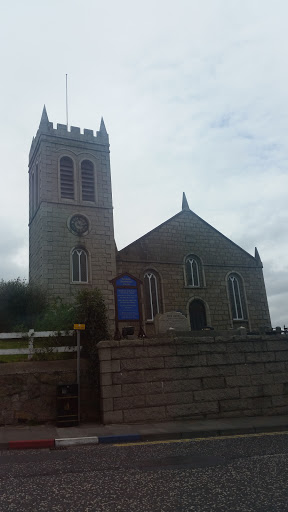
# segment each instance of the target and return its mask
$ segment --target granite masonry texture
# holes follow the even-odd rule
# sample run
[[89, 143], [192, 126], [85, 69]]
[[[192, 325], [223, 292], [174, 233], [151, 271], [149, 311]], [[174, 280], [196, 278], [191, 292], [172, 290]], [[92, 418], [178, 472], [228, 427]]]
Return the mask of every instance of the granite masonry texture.
[[[221, 330], [234, 329], [242, 325], [252, 331], [271, 326], [261, 261], [258, 252], [253, 257], [219, 232], [189, 209], [186, 198], [179, 213], [123, 249], [117, 252], [114, 238], [109, 139], [103, 120], [97, 133], [86, 129], [81, 133], [80, 128], [58, 124], [55, 129], [44, 108], [39, 128], [32, 142], [29, 158], [29, 270], [30, 282], [43, 286], [52, 297], [60, 297], [71, 301], [76, 292], [84, 288], [101, 288], [107, 305], [111, 331], [115, 329], [114, 290], [110, 281], [119, 274], [128, 273], [143, 281], [145, 271], [150, 270], [157, 276], [159, 300], [159, 313], [172, 312], [181, 312], [190, 324], [191, 303], [199, 299], [205, 308], [205, 324]], [[72, 283], [71, 262], [72, 251], [75, 247], [85, 249], [88, 259], [88, 283]], [[60, 175], [60, 161], [62, 157], [71, 158], [73, 165], [74, 198], [61, 198]], [[82, 160], [88, 160], [93, 164], [95, 183], [95, 201], [83, 200], [81, 170]], [[240, 284], [240, 292], [244, 314], [238, 315], [238, 319], [233, 318], [228, 291], [228, 282], [230, 273], [236, 274]], [[199, 286], [190, 286], [185, 275], [185, 259], [192, 254], [199, 266]], [[140, 306], [143, 318], [148, 320], [142, 326], [149, 337], [157, 334], [149, 311], [145, 311], [144, 289], [140, 289]], [[87, 232], [79, 236], [69, 228], [70, 218], [76, 214], [85, 216], [89, 225]], [[120, 330], [131, 322], [127, 320], [119, 325]], [[145, 215], [143, 208], [139, 215]]]
[[[48, 120], [47, 113], [43, 112], [39, 128], [31, 147], [29, 158], [29, 207], [29, 278], [31, 283], [36, 283], [46, 289], [51, 297], [61, 297], [66, 300], [71, 300], [76, 292], [84, 288], [100, 288], [104, 296], [108, 309], [111, 322], [114, 318], [114, 293], [112, 285], [108, 281], [116, 276], [115, 246], [113, 222], [113, 215], [110, 166], [109, 139], [105, 128], [100, 129], [95, 137], [92, 130], [85, 130], [82, 135], [79, 128], [73, 127], [68, 131], [66, 125], [58, 125], [56, 129]], [[88, 283], [73, 283], [71, 275], [71, 252], [76, 247], [84, 248], [88, 255]], [[73, 162], [74, 178], [74, 199], [62, 199], [60, 192], [60, 159], [64, 156], [71, 158]], [[85, 159], [93, 163], [95, 183], [95, 201], [83, 201], [81, 187], [81, 163]], [[85, 215], [89, 224], [89, 231], [80, 237], [69, 230], [69, 219], [76, 214]]]
[[[0, 425], [5, 425], [30, 422], [35, 422], [40, 423], [48, 421], [56, 421], [56, 415], [57, 385], [62, 384], [72, 384], [76, 383], [76, 360], [64, 360], [62, 361], [52, 361], [7, 363], [0, 365]], [[81, 418], [84, 420], [94, 420], [99, 419], [99, 401], [96, 390], [91, 389], [87, 376], [87, 361], [81, 360]]]
[[113, 341], [103, 341], [98, 344], [100, 364], [101, 404], [103, 423], [131, 423], [161, 421], [180, 419], [221, 418], [229, 417], [279, 415], [288, 413], [288, 339], [280, 335], [262, 336], [219, 336], [183, 337]]
[[[242, 325], [251, 330], [255, 330], [265, 326], [271, 326], [261, 261], [256, 251], [255, 258], [242, 249], [190, 210], [184, 210], [179, 213], [117, 253], [117, 266], [118, 272], [128, 272], [142, 280], [146, 271], [151, 270], [158, 276], [160, 293], [160, 312], [179, 311], [189, 318], [189, 304], [195, 299], [200, 299], [205, 305], [207, 324], [219, 330], [234, 329]], [[237, 274], [242, 283], [242, 301], [245, 306], [245, 318], [241, 320], [233, 320], [228, 293], [227, 281], [229, 276], [232, 272]], [[195, 254], [200, 264], [200, 287], [186, 286], [184, 259], [190, 254]], [[155, 334], [154, 327], [152, 323], [146, 323], [145, 329], [149, 336]], [[145, 310], [143, 318], [148, 318]]]

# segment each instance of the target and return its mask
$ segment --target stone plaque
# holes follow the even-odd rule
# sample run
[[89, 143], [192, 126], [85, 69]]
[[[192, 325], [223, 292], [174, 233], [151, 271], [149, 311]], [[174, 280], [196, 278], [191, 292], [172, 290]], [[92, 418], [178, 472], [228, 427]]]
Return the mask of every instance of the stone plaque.
[[177, 331], [189, 331], [190, 327], [187, 319], [182, 313], [174, 311], [170, 311], [172, 312], [167, 312], [163, 314], [157, 314], [155, 317], [155, 328], [156, 334], [166, 333], [170, 329]]

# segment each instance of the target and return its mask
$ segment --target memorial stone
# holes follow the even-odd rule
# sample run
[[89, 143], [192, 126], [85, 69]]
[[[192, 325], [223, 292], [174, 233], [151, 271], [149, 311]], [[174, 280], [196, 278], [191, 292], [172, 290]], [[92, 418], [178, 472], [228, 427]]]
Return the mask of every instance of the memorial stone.
[[163, 314], [157, 314], [155, 317], [155, 326], [156, 334], [166, 333], [168, 331], [172, 329], [176, 331], [189, 331], [190, 327], [187, 319], [182, 313], [175, 311], [170, 311], [172, 312], [167, 312]]

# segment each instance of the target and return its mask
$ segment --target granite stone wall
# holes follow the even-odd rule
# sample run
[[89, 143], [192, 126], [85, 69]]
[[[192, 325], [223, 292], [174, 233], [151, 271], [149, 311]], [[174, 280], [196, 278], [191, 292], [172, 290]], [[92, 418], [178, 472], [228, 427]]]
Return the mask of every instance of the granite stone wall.
[[288, 339], [280, 335], [262, 336], [224, 336], [163, 338], [134, 340], [103, 341], [98, 344], [100, 364], [102, 423], [132, 423], [207, 418], [218, 418], [261, 415], [279, 415], [288, 413]]
[[[72, 384], [76, 382], [76, 360], [70, 360], [62, 361], [50, 361], [14, 363], [7, 363], [0, 365], [0, 425], [5, 425], [29, 422], [34, 422], [39, 423], [51, 421], [56, 422], [56, 395], [57, 385], [62, 384]], [[99, 419], [99, 400], [97, 394], [97, 390], [92, 390], [89, 384], [86, 373], [87, 361], [81, 359], [81, 418], [84, 420], [95, 420]]]

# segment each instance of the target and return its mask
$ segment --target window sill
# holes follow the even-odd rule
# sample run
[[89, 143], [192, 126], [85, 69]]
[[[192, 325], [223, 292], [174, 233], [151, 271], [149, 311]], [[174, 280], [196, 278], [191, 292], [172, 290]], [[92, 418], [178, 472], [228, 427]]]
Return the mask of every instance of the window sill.
[[74, 281], [70, 282], [70, 285], [88, 285], [92, 283], [87, 282], [72, 282]]
[[96, 205], [96, 201], [94, 199], [93, 201], [85, 200], [81, 199], [79, 202], [79, 204], [84, 205], [94, 205], [94, 206]]
[[185, 288], [183, 289], [202, 289], [206, 287], [202, 286], [197, 286], [187, 285], [183, 287]]

